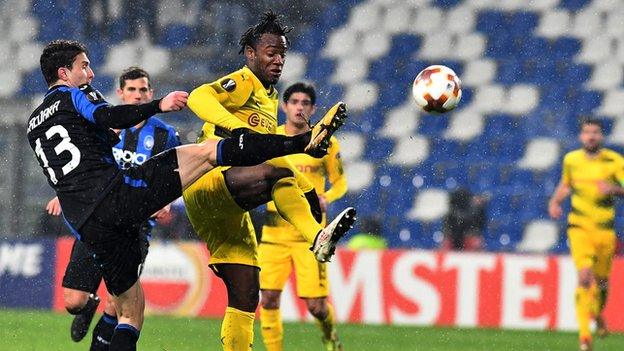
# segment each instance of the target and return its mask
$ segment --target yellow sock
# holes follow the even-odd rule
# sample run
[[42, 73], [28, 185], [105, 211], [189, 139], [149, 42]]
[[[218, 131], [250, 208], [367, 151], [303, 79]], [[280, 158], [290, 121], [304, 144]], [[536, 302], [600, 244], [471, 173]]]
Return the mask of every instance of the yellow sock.
[[591, 339], [590, 322], [592, 315], [592, 307], [594, 299], [591, 288], [577, 287], [576, 292], [575, 304], [578, 323], [579, 325], [579, 335], [580, 339]]
[[272, 197], [278, 212], [282, 217], [296, 228], [304, 237], [308, 242], [313, 243], [315, 238], [319, 231], [323, 229], [321, 225], [315, 220], [312, 214], [308, 203], [303, 192], [298, 186], [294, 177], [286, 177], [277, 181], [273, 187], [272, 192]]
[[221, 340], [224, 351], [247, 351], [251, 350], [254, 336], [253, 329], [255, 314], [250, 312], [245, 312], [231, 307], [227, 307], [223, 321], [221, 331]]
[[332, 333], [335, 329], [335, 325], [334, 310], [333, 306], [329, 303], [327, 303], [328, 313], [324, 320], [317, 320], [317, 324], [320, 328], [322, 332], [325, 339], [332, 339]]
[[261, 306], [260, 312], [261, 334], [267, 351], [283, 351], [283, 327], [281, 315], [281, 311], [278, 309], [265, 309]]

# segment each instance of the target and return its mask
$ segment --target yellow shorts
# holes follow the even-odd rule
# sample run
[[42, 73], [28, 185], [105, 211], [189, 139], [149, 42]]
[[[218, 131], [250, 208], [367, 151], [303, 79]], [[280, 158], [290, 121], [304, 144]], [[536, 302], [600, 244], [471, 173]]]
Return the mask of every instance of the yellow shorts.
[[262, 242], [259, 247], [259, 254], [261, 271], [260, 272], [260, 288], [266, 290], [282, 290], [290, 275], [293, 265], [295, 269], [297, 291], [297, 295], [302, 298], [315, 298], [328, 296], [329, 292], [329, 288], [327, 274], [327, 264], [318, 262], [309, 248], [310, 244], [306, 242], [268, 243]]
[[596, 276], [602, 278], [607, 278], [609, 275], [616, 246], [616, 233], [612, 230], [589, 230], [577, 227], [570, 227], [568, 230], [568, 236], [572, 258], [578, 270], [587, 268], [591, 268]]
[[204, 175], [184, 191], [183, 196], [188, 217], [197, 235], [206, 243], [211, 255], [209, 264], [231, 263], [258, 266], [257, 242], [255, 233], [249, 213], [240, 208], [233, 199], [226, 186], [223, 172], [228, 168], [224, 167], [217, 167]]

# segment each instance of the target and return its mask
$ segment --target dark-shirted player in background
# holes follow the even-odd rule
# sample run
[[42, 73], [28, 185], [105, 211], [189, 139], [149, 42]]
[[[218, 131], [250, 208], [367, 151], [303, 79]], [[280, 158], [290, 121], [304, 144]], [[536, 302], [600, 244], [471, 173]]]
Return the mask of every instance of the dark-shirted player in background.
[[[77, 238], [73, 246], [69, 262], [62, 282], [65, 307], [68, 312], [75, 315], [71, 327], [71, 337], [73, 341], [80, 342], [86, 335], [100, 300], [96, 293], [102, 279], [102, 275], [92, 255]], [[142, 164], [150, 157], [166, 150], [180, 145], [178, 135], [174, 128], [155, 117], [151, 117], [133, 127], [119, 131], [121, 141], [113, 147], [113, 155], [120, 168], [125, 169]], [[137, 104], [148, 103], [153, 100], [153, 90], [151, 86], [149, 74], [141, 68], [131, 67], [123, 71], [119, 78], [119, 86], [116, 91], [118, 96], [124, 104]], [[102, 316], [94, 328], [90, 351], [107, 351], [117, 322], [114, 306], [109, 296]], [[148, 239], [156, 220], [168, 213], [171, 205], [167, 205], [156, 213], [141, 226], [140, 234], [143, 262], [147, 253]], [[57, 216], [61, 214], [61, 208], [57, 196], [47, 204], [46, 209], [49, 214]]]
[[201, 143], [176, 147], [152, 157], [140, 166], [122, 170], [116, 165], [111, 148], [120, 141], [111, 128], [120, 129], [130, 128], [158, 113], [176, 111], [185, 107], [188, 93], [179, 91], [171, 92], [163, 98], [145, 104], [112, 106], [105, 101], [101, 94], [89, 85], [94, 77], [85, 46], [77, 41], [57, 40], [46, 45], [40, 59], [42, 72], [49, 88], [42, 103], [29, 117], [27, 132], [29, 142], [49, 184], [56, 191], [66, 223], [72, 232], [94, 256], [116, 309], [118, 320], [110, 345], [110, 350], [135, 350], [143, 320], [144, 308], [144, 296], [138, 278], [142, 257], [139, 233], [141, 224], [157, 211], [181, 195], [183, 190], [216, 165], [248, 166], [258, 164], [272, 158], [294, 153], [307, 152], [317, 154], [325, 152], [329, 137], [327, 133], [315, 135], [308, 133], [294, 137], [252, 134], [220, 140], [207, 140]]

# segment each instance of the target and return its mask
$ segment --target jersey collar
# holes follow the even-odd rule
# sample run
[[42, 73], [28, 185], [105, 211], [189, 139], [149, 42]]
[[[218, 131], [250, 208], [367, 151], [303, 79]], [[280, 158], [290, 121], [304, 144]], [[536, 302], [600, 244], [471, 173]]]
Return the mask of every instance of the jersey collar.
[[62, 87], [69, 88], [69, 86], [62, 84], [60, 85], [56, 85], [52, 87], [50, 87], [44, 96], [45, 97], [46, 97], [53, 92]]
[[271, 96], [276, 90], [274, 86], [275, 85], [271, 85], [269, 89], [265, 88], [261, 81], [259, 79], [247, 65], [243, 66], [243, 70], [251, 76], [254, 84], [254, 86], [259, 87], [266, 91], [268, 96]]

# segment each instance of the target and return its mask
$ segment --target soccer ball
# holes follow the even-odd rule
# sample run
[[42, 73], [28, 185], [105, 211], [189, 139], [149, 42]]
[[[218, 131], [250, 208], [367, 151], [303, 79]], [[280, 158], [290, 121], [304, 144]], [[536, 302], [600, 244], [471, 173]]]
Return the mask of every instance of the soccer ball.
[[440, 113], [447, 112], [455, 108], [460, 101], [462, 93], [460, 80], [454, 71], [448, 67], [441, 65], [433, 65], [426, 68], [419, 73], [413, 82], [412, 93], [417, 105], [427, 112]]

